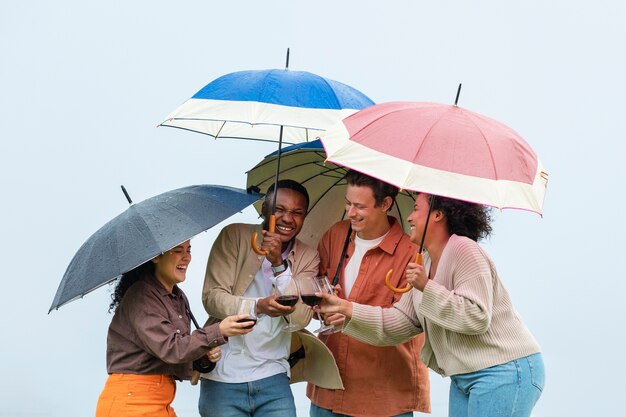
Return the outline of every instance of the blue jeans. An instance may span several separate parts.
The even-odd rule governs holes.
[[[449,417],[529,417],[535,404],[541,395],[544,386],[545,376],[542,354],[538,353],[502,364],[470,373],[451,376],[449,403]]]
[[[316,406],[315,404],[311,403],[310,412],[310,417],[351,417],[347,415],[335,413],[330,410]],[[392,417],[413,417],[413,412],[408,412]]]
[[[273,376],[246,383],[226,383],[202,379],[201,384],[199,402],[199,412],[202,417],[236,417],[240,416],[253,417],[296,417],[296,412],[294,400],[288,378],[284,372]]]

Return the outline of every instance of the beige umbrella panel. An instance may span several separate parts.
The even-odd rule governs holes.
[[[326,155],[320,141],[316,140],[305,144],[299,144],[283,149],[280,164],[280,179],[292,179],[306,187],[310,198],[309,211],[301,232],[298,237],[304,242],[315,247],[325,231],[335,223],[345,218],[345,195],[347,186],[344,176],[348,169],[329,162],[325,162]],[[263,194],[274,182],[275,176],[277,153],[267,156],[247,173],[247,187],[257,187]],[[400,191],[390,214],[401,221],[405,231],[410,231],[406,219],[413,209],[414,199],[410,192]],[[261,202],[257,202],[254,207],[261,214]]]

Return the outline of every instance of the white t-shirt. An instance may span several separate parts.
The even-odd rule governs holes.
[[[240,383],[254,381],[281,373],[286,373],[290,376],[290,368],[287,360],[290,348],[291,334],[280,330],[287,322],[281,317],[272,317],[265,315],[260,315],[253,331],[244,336],[230,336],[227,343],[221,346],[222,358],[217,364],[215,370],[202,376],[205,378],[216,381],[230,383]],[[282,273],[275,277],[272,271],[270,262],[265,258],[261,267],[257,273],[254,280],[246,290],[242,296],[252,298],[264,298],[270,296],[273,290],[273,285],[282,286],[286,278],[291,276],[290,266]],[[287,258],[290,248],[283,253],[283,259]]]
[[[380,237],[372,240],[367,240],[361,239],[358,235],[355,235],[355,250],[344,271],[344,290],[347,297],[348,297],[358,275],[362,259],[367,251],[379,245],[387,235],[388,232]]]

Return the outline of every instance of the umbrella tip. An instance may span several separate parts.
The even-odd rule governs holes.
[[[121,185],[121,188],[125,196],[128,201],[128,202],[131,206],[133,203],[127,191],[123,185]]]
[[[290,48],[287,48],[286,57],[286,61],[285,68],[286,70],[289,69],[289,62],[290,52]]]
[[[462,83],[459,83],[459,84],[455,100],[454,105],[457,106],[458,100],[459,98],[462,85]]]
[[[260,189],[259,187],[255,185],[250,185],[246,190],[246,191],[248,194],[253,193],[260,193]]]

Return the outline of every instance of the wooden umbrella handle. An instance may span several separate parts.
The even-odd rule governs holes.
[[[391,285],[390,280],[394,269],[390,269],[386,275],[385,283],[386,287],[390,289],[392,291],[398,293],[405,293],[411,290],[413,287],[411,284],[407,283],[407,286],[403,288],[397,288]],[[423,258],[422,253],[418,252],[416,255],[415,262],[421,265],[423,265]]]
[[[200,372],[193,370],[192,372],[192,376],[190,381],[191,385],[197,385],[198,382],[201,376]]]
[[[265,251],[260,249],[257,245],[257,239],[258,235],[257,232],[254,232],[251,238],[251,246],[254,252],[260,255],[265,255],[268,253]],[[270,232],[274,232],[275,230],[276,218],[274,214],[272,214],[269,219],[269,223],[268,230]]]

